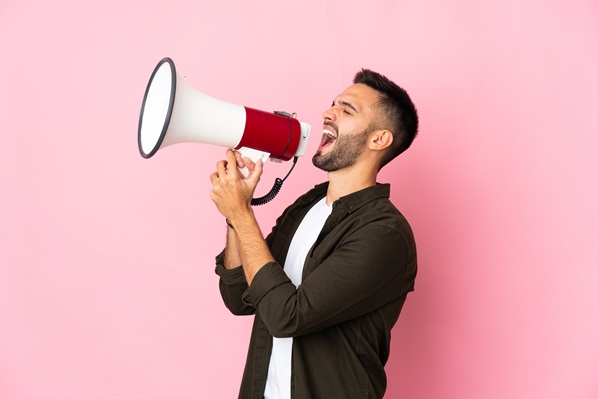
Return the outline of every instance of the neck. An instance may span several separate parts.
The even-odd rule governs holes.
[[[328,173],[329,186],[328,186],[326,202],[329,205],[343,196],[345,196],[376,184],[377,173],[372,169],[365,169],[361,166],[353,165],[352,167]]]

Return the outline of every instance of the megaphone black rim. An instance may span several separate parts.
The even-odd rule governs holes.
[[[141,156],[147,159],[153,156],[161,146],[169,126],[174,106],[176,91],[176,72],[174,63],[171,58],[165,57],[158,63],[153,72],[146,88],[140,113],[138,128],[138,146]],[[154,78],[159,69],[164,63],[168,63],[170,65],[171,77],[171,90],[168,108],[160,136],[153,148],[149,153],[145,153],[142,147],[141,139],[141,135],[144,111],[148,94]]]

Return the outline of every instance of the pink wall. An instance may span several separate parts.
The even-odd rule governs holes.
[[[326,178],[309,162],[320,136],[320,114],[362,66],[381,71],[409,90],[421,114],[421,133],[411,150],[383,173],[380,180],[393,183],[393,200],[412,222],[419,244],[420,275],[396,329],[390,363],[388,397],[433,399],[598,398],[598,287],[596,156],[598,141],[598,5],[595,0],[507,0],[492,2],[421,0],[358,2],[345,0],[286,2],[270,0],[205,2],[106,0],[102,2],[3,0],[0,6],[0,244],[0,399],[235,398],[244,362],[251,320],[230,316],[220,301],[212,259],[223,243],[225,224],[209,200],[209,175],[224,151],[206,144],[170,147],[148,161],[137,155],[136,127],[143,91],[153,66],[164,56],[171,56],[192,85],[212,96],[261,109],[293,111],[316,128],[307,153],[275,202],[256,211],[266,232],[278,213],[301,192]],[[286,172],[288,165],[268,165],[264,183]]]

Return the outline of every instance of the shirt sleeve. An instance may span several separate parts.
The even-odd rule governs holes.
[[[245,292],[242,298],[244,303],[255,308],[274,337],[292,337],[312,333],[371,312],[412,291],[416,271],[415,248],[411,248],[399,229],[380,224],[369,224],[359,229],[344,239],[340,245],[330,256],[323,260],[307,257],[305,267],[313,269],[299,287],[295,287],[277,263],[267,263],[255,276],[251,285]]]
[[[235,315],[249,315],[254,314],[256,310],[254,306],[242,300],[243,295],[248,287],[247,281],[242,266],[227,270],[224,266],[224,249],[220,254],[216,256],[216,265],[215,272],[220,277],[219,284],[220,292],[226,307]],[[277,220],[275,225],[270,233],[265,240],[268,247],[270,249],[280,225],[281,222],[285,217],[291,208],[290,206]]]
[[[242,267],[241,266],[231,269],[226,269],[224,266],[224,250],[216,258],[216,267],[215,272],[220,277],[219,286],[220,292],[225,306],[235,315],[250,315],[255,313],[255,308],[242,300],[242,296],[248,287],[247,281]]]

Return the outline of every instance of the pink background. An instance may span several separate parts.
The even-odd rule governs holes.
[[[411,221],[418,242],[420,270],[416,286],[394,331],[387,397],[435,399],[551,398],[598,398],[598,255],[597,251],[598,41],[598,3],[594,0],[509,0],[480,2],[459,0],[349,1],[147,1],[3,0],[0,6],[0,264],[0,399],[236,398],[246,353],[251,318],[233,318],[221,303],[212,259],[224,243],[225,225],[209,198],[209,175],[223,155],[223,148],[198,144],[169,147],[146,161],[137,152],[136,129],[143,92],[154,65],[168,55],[195,88],[218,98],[260,109],[293,111],[315,128],[308,150],[274,202],[256,211],[265,232],[293,198],[327,177],[309,162],[321,135],[321,113],[362,66],[383,72],[409,90],[421,114],[421,133],[411,149],[382,173],[380,181],[393,183],[392,199]],[[262,191],[289,168],[288,164],[267,164]]]

